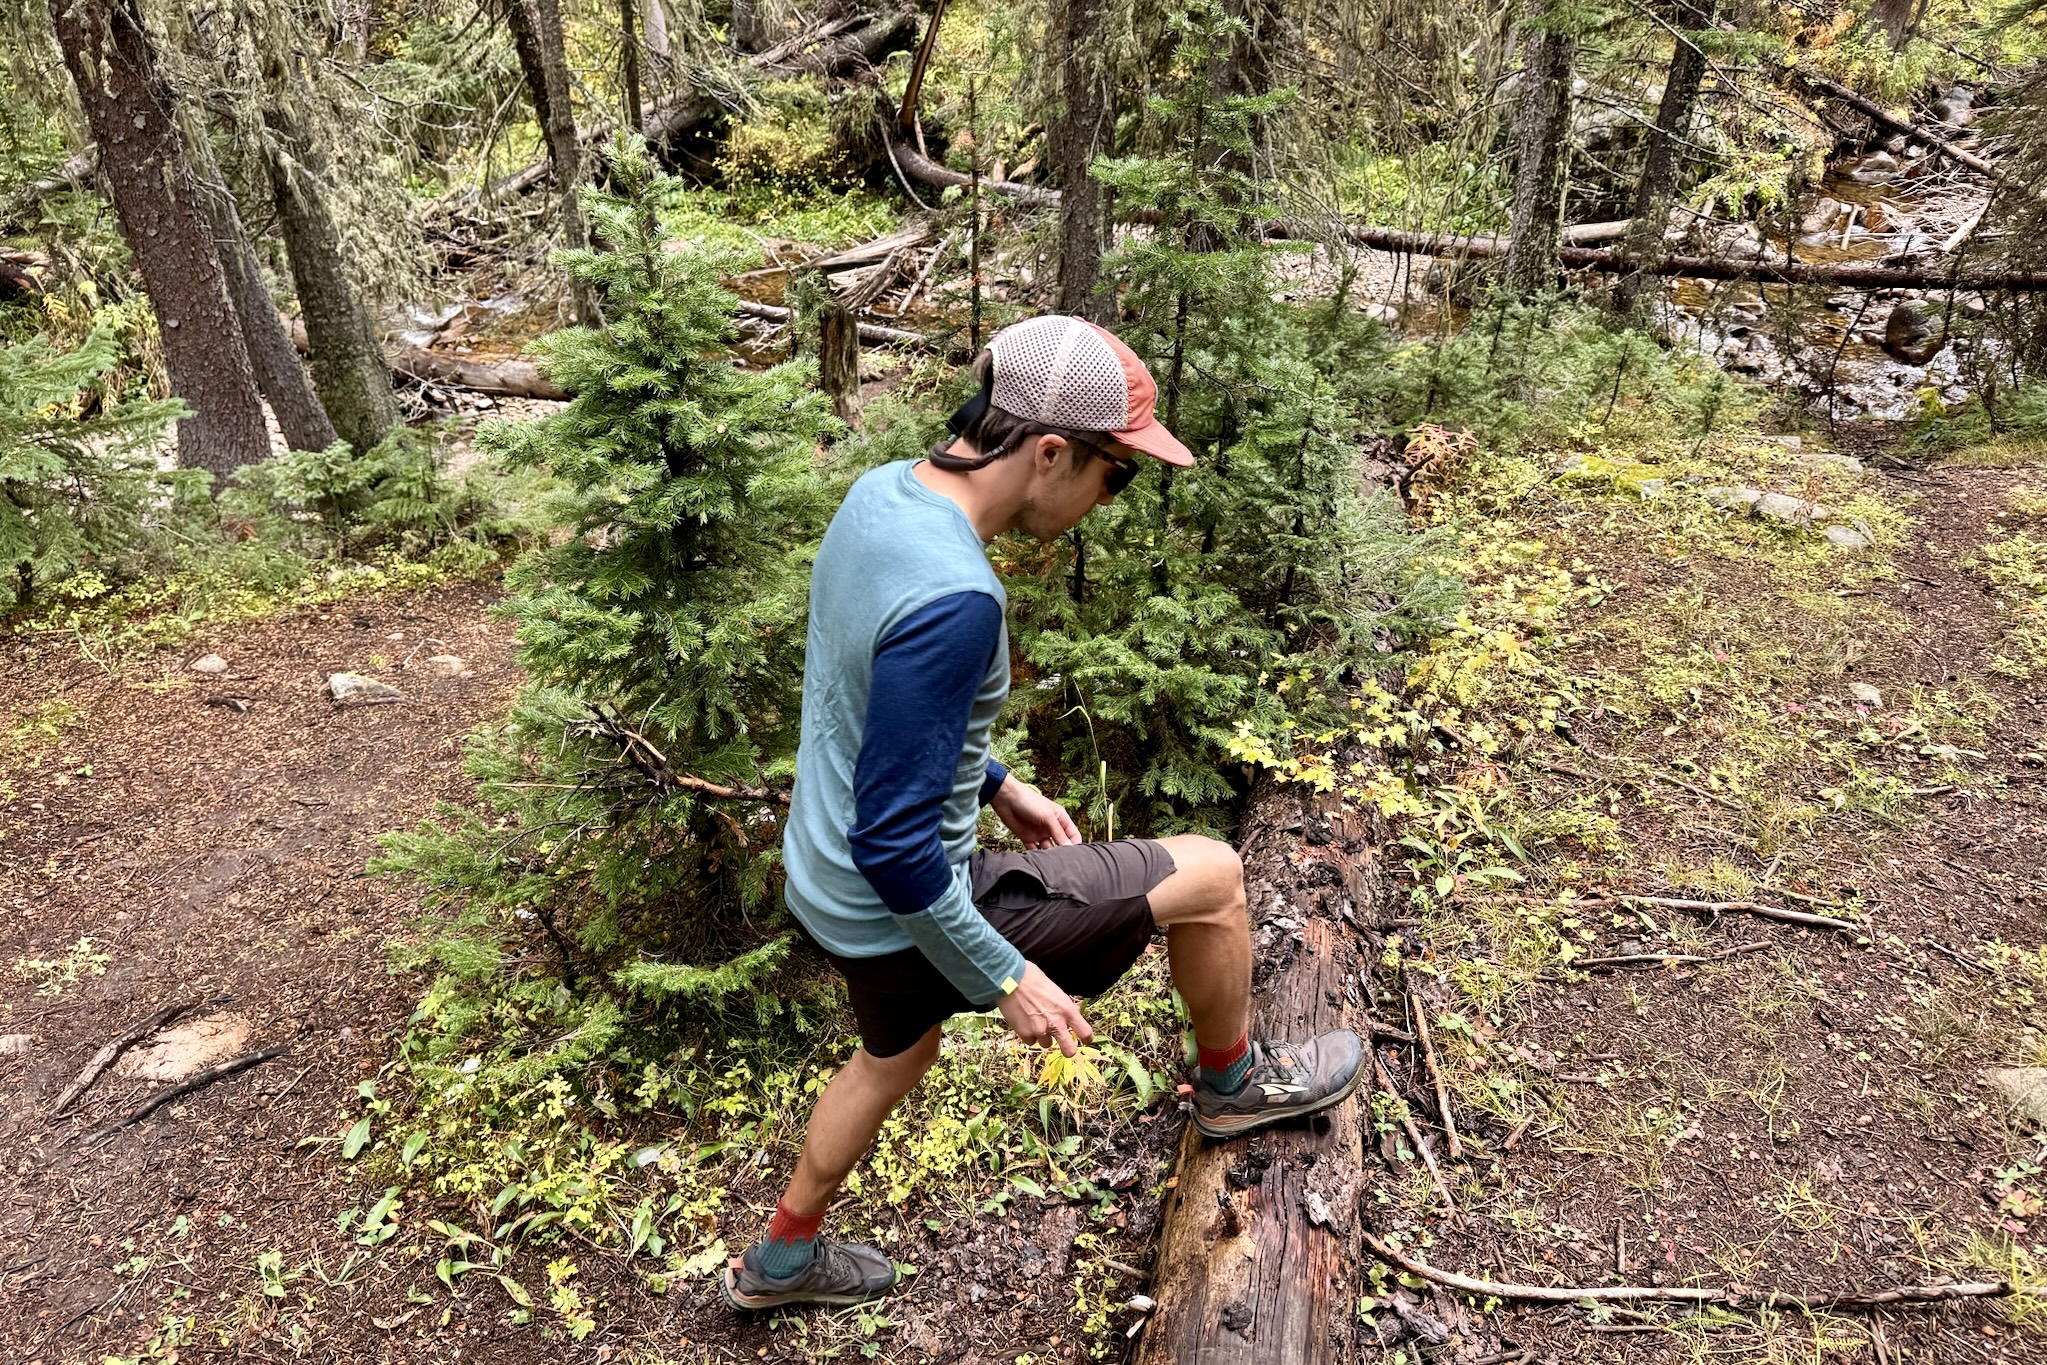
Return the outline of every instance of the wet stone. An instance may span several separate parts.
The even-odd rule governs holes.
[[[1900,167],[1899,159],[1889,152],[1879,151],[1861,159],[1847,171],[1846,178],[1853,183],[1866,184],[1882,183],[1895,176]]]

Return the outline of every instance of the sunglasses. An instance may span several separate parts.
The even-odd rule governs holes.
[[[1106,492],[1112,496],[1122,493],[1135,479],[1143,467],[1139,462],[1117,459],[1101,448],[1082,442],[1091,454],[1106,461],[1111,467],[1105,483]]]

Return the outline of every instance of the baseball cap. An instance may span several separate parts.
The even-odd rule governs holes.
[[[993,357],[992,405],[1019,418],[1077,430],[1109,433],[1117,443],[1150,455],[1171,466],[1192,466],[1192,452],[1156,420],[1157,386],[1142,361],[1114,334],[1084,319],[1062,315],[1048,315],[1013,324],[994,334],[987,346]]]

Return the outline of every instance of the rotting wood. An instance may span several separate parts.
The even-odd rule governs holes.
[[[386,364],[393,374],[423,383],[490,395],[562,401],[571,397],[533,362],[515,358],[487,358],[436,351],[385,341],[382,347]],[[303,354],[310,348],[302,320],[286,320],[293,346]]]
[[[1212,1143],[1187,1126],[1151,1279],[1157,1303],[1133,1358],[1142,1365],[1200,1360],[1208,1365],[1279,1361],[1308,1365],[1354,1359],[1354,1291],[1366,1263],[1355,1216],[1370,1126],[1370,1101],[1361,1093],[1303,1125],[1275,1126],[1228,1143]],[[1303,1038],[1346,1025],[1362,1033],[1365,1007],[1354,986],[1375,950],[1345,916],[1368,922],[1380,896],[1371,816],[1345,810],[1331,797],[1317,798],[1312,816],[1301,791],[1269,781],[1259,789],[1246,822],[1243,852],[1254,925],[1281,929],[1277,944],[1264,955],[1254,987],[1253,1036]],[[1310,847],[1293,834],[1305,817],[1329,822],[1331,842]],[[1337,873],[1337,886],[1317,886],[1313,876],[1325,867]]]
[[[1655,1302],[1717,1304],[1740,1311],[1785,1310],[1812,1312],[1871,1309],[1900,1304],[1944,1302],[1970,1298],[2006,1297],[2017,1291],[2010,1281],[1946,1283],[1811,1295],[1774,1291],[1755,1291],[1735,1287],[1610,1285],[1606,1286],[1536,1286],[1486,1280],[1436,1268],[1408,1257],[1366,1230],[1361,1238],[1370,1251],[1387,1264],[1443,1287],[1482,1296],[1531,1302],[1576,1303],[1588,1300],[1607,1302]]]
[[[289,1053],[289,1045],[278,1045],[261,1051],[242,1056],[197,1074],[157,1093],[123,1116],[86,1135],[81,1141],[82,1145],[89,1145],[145,1118],[162,1106],[212,1084]]]
[[[195,1000],[182,1000],[163,1007],[132,1026],[96,1051],[50,1109],[48,1117],[53,1120],[62,1116],[77,1099],[124,1053],[136,1043],[154,1033],[197,1005]]]

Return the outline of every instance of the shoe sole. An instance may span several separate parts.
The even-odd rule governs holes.
[[[1232,1138],[1276,1123],[1325,1111],[1353,1095],[1363,1083],[1365,1076],[1365,1059],[1361,1057],[1359,1065],[1348,1082],[1338,1090],[1311,1103],[1293,1106],[1274,1107],[1219,1122],[1204,1119],[1197,1108],[1193,1112],[1193,1124],[1203,1136],[1214,1138]]]
[[[884,1296],[894,1289],[894,1284],[868,1294],[789,1293],[756,1295],[748,1295],[736,1288],[733,1272],[729,1268],[720,1278],[720,1290],[725,1301],[734,1308],[744,1311],[757,1311],[793,1305],[850,1306],[868,1302]]]

